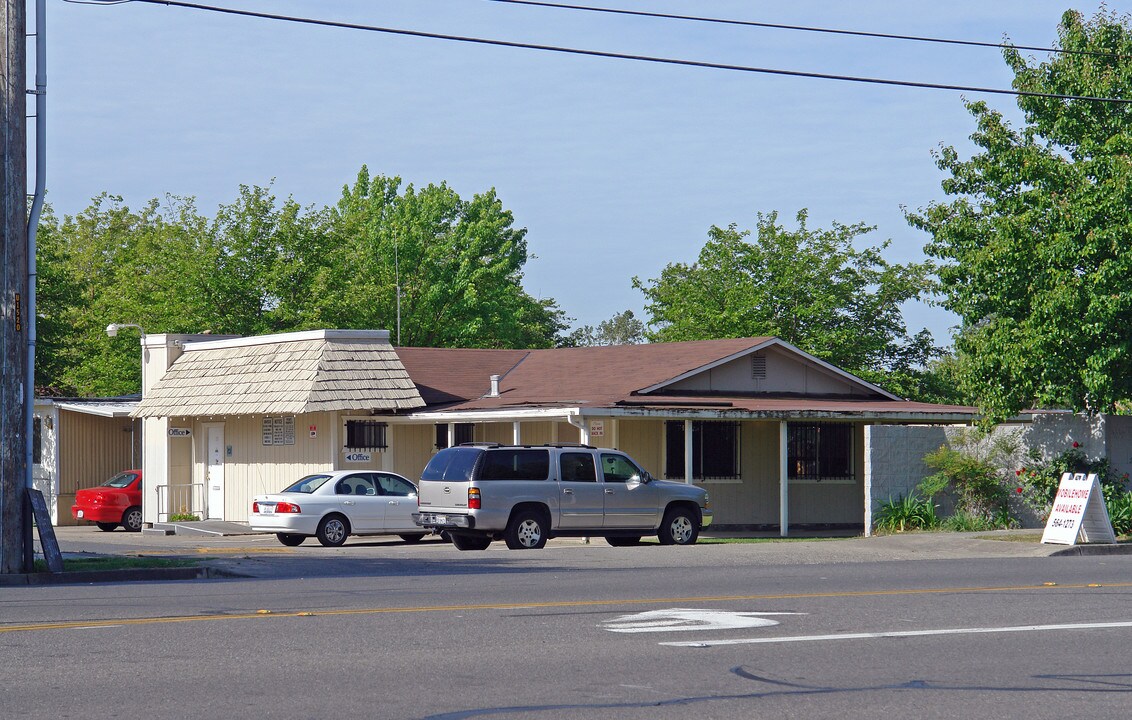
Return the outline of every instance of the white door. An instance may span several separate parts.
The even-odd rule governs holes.
[[[208,446],[207,453],[207,474],[206,478],[207,496],[207,519],[223,519],[224,513],[224,467],[225,459],[224,430],[223,425],[208,426],[207,439]]]

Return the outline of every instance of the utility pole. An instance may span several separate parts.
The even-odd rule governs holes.
[[[27,415],[32,409],[26,406],[28,299],[26,125],[26,0],[0,0],[3,27],[0,75],[0,257],[2,261],[0,287],[0,371],[0,528],[0,573],[7,574],[27,572],[26,561],[30,536],[30,515],[27,511],[25,458]]]

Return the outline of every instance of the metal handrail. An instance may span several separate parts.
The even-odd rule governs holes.
[[[168,485],[160,485],[156,487],[158,495],[158,522],[167,522],[170,515],[193,514],[203,519],[205,503],[205,487],[203,483],[194,483],[192,484]]]

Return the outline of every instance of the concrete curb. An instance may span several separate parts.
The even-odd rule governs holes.
[[[1132,554],[1132,543],[1119,543],[1115,544],[1084,544],[1071,546],[1051,553],[1050,557],[1075,556],[1108,555],[1115,555]]]

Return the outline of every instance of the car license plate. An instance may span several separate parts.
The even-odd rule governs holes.
[[[82,518],[84,518],[84,511],[82,510],[78,510],[77,513],[77,517],[81,519]]]
[[[259,508],[262,515],[269,515],[274,514],[275,505],[265,505],[261,504]]]
[[[448,519],[446,515],[435,515],[432,522],[439,524],[443,524],[447,523]]]

